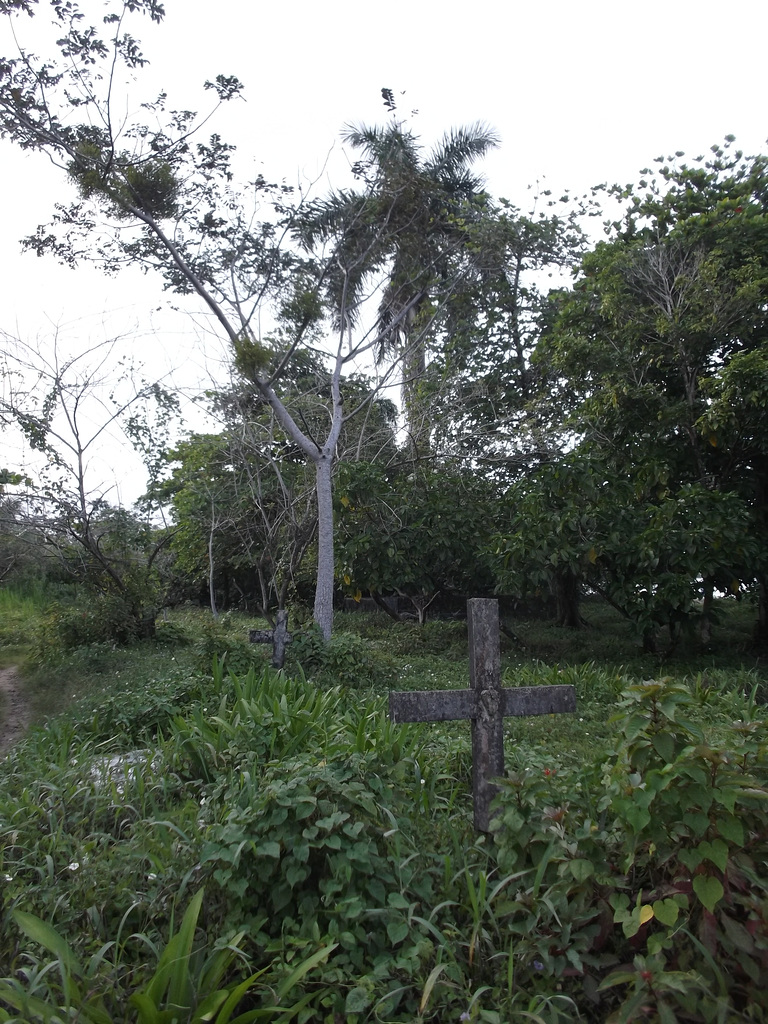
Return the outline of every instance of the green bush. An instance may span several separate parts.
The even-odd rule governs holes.
[[[467,621],[448,621],[430,620],[420,626],[412,622],[395,623],[390,620],[386,625],[386,629],[382,630],[380,621],[378,633],[371,632],[371,636],[376,635],[378,646],[396,656],[417,657],[424,655],[433,655],[444,656],[451,653],[458,658],[466,659],[467,653]]]
[[[305,1024],[466,1020],[486,1024],[534,1020],[552,1024],[656,1021],[701,1024],[768,1019],[768,790],[768,753],[758,671],[699,670],[688,680],[637,683],[624,669],[534,663],[506,670],[507,685],[572,683],[578,692],[577,714],[508,720],[505,725],[508,775],[502,782],[492,837],[472,832],[468,723],[396,726],[388,720],[385,696],[350,688],[370,669],[380,673],[394,654],[379,655],[376,641],[340,633],[336,651],[348,650],[345,685],[330,685],[333,660],[317,636],[291,645],[315,666],[313,679],[264,669],[236,677],[218,662],[206,678],[188,670],[195,650],[143,644],[114,652],[108,644],[80,648],[70,660],[99,652],[112,663],[99,704],[84,694],[71,721],[53,720],[0,761],[0,962],[7,977],[5,1007],[28,1006],[17,1019],[75,1019],[51,958],[18,926],[28,913],[52,926],[88,975],[87,995],[122,1021],[136,1018],[136,1003],[193,894],[204,886],[194,948],[212,957],[227,937],[244,932],[216,992],[229,991],[261,971],[252,1011],[269,1020],[269,995],[295,979],[283,1018]],[[398,662],[404,684],[445,685],[456,658],[423,653]],[[134,658],[151,654],[165,666],[132,679]],[[238,638],[226,621],[209,630],[225,647]],[[434,633],[458,642],[460,624],[435,624]],[[385,647],[400,630],[395,623],[383,630]],[[451,685],[467,685],[463,663]]]
[[[601,1007],[601,1020],[714,1021],[763,1018],[768,1011],[768,902],[768,746],[764,721],[755,713],[727,729],[727,740],[715,745],[695,720],[697,697],[686,687],[661,680],[632,685],[623,693],[616,748],[611,756],[566,774],[547,768],[528,769],[504,781],[495,835],[499,870],[516,882],[498,898],[492,912],[497,928],[514,936],[531,979],[536,971],[557,979],[579,1005]],[[624,999],[618,1008],[612,1007],[617,993]]]
[[[194,633],[189,627],[182,622],[171,620],[159,620],[156,625],[156,638],[159,642],[170,645],[186,646],[192,644],[194,640]]]
[[[57,663],[68,651],[94,644],[124,644],[136,638],[140,624],[125,602],[118,597],[94,593],[88,599],[69,604],[54,604],[40,617],[34,628],[30,646],[30,656],[33,664]]]
[[[379,685],[387,679],[391,668],[391,661],[364,638],[351,633],[335,632],[327,643],[317,628],[313,627],[295,635],[289,649],[289,664],[300,667],[306,676],[313,678],[320,686],[341,686],[363,688]]]
[[[201,672],[210,672],[214,659],[224,664],[227,670],[237,674],[245,674],[253,667],[263,667],[267,658],[267,650],[259,645],[251,645],[241,628],[236,632],[229,628],[228,620],[217,622],[212,617],[205,617],[196,627],[196,637],[193,643],[196,663]]]
[[[332,943],[289,965],[278,955],[273,962],[270,977],[264,980],[265,968],[241,980],[233,980],[246,969],[246,958],[239,946],[244,933],[219,938],[198,932],[204,893],[200,889],[191,899],[177,932],[171,934],[164,948],[158,949],[147,935],[135,934],[109,942],[83,963],[63,936],[45,921],[21,910],[13,914],[14,925],[32,945],[24,956],[28,966],[15,977],[0,978],[0,1000],[24,1016],[12,1017],[0,1006],[0,1021],[48,1024],[65,1020],[80,1021],[84,1024],[118,1024],[129,1020],[138,1024],[157,1024],[161,1021],[186,1021],[190,1024],[231,1024],[233,1013],[246,999],[252,1011],[236,1018],[241,1024],[262,1018],[286,1022],[293,1018],[297,1009],[289,1003],[304,978],[326,960],[335,947]],[[123,964],[133,943],[144,948],[144,967],[127,979]]]

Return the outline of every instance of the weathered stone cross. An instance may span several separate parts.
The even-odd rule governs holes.
[[[565,685],[506,688],[501,687],[498,601],[491,599],[469,599],[468,604],[470,667],[470,689],[449,691],[391,692],[389,698],[389,717],[396,722],[430,722],[468,719],[472,720],[472,744],[474,823],[476,830],[486,832],[490,829],[490,805],[499,788],[492,780],[504,776],[503,719],[507,716],[528,716],[576,711],[575,691],[572,686]]]
[[[293,637],[288,631],[287,625],[288,621],[288,611],[284,609],[278,611],[276,615],[276,624],[274,630],[249,630],[249,639],[251,643],[269,643],[273,645],[272,667],[281,669],[284,665],[286,645],[292,641]]]

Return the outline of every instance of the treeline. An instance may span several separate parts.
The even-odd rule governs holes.
[[[53,563],[124,610],[133,632],[148,633],[160,607],[205,594],[214,611],[237,602],[267,616],[289,602],[306,602],[326,638],[339,597],[379,601],[396,594],[422,621],[439,597],[501,593],[524,601],[550,595],[558,622],[577,629],[581,596],[597,593],[632,622],[648,648],[662,627],[673,633],[694,622],[709,640],[715,595],[756,596],[758,641],[768,641],[768,465],[766,319],[768,244],[766,157],[745,157],[729,140],[700,158],[661,160],[633,185],[595,190],[587,205],[543,195],[532,214],[488,195],[475,164],[499,140],[482,123],[451,131],[427,151],[387,97],[387,123],[347,129],[353,182],[322,198],[310,199],[262,178],[238,188],[231,163],[232,147],[215,134],[204,140],[197,114],[168,110],[162,94],[131,125],[109,115],[115,66],[143,64],[135,38],[77,31],[70,25],[44,64],[28,52],[8,62],[0,88],[0,131],[15,143],[54,157],[80,194],[25,243],[69,263],[94,257],[110,272],[132,263],[160,274],[170,292],[196,295],[232,351],[232,383],[207,397],[220,429],[168,445],[165,432],[175,400],[156,385],[136,389],[136,401],[161,409],[160,421],[136,414],[134,400],[115,409],[151,469],[147,496],[136,514],[110,508],[103,495],[89,497],[84,477],[88,444],[73,425],[78,407],[63,373],[52,374],[45,394],[11,395],[1,410],[49,460],[46,479],[28,486],[9,470],[3,502],[5,580]],[[584,214],[600,215],[600,198],[608,210],[604,240],[592,245],[580,227]],[[240,94],[240,83],[222,76],[209,86],[220,104]],[[156,4],[137,0],[122,13],[163,17]],[[68,89],[77,83],[82,124],[73,124]],[[551,289],[541,283],[571,271],[572,285]]]

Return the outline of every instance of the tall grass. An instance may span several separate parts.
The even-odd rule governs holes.
[[[401,727],[388,722],[385,690],[467,686],[466,625],[432,622],[425,631],[359,615],[341,619],[334,657],[307,659],[315,679],[257,668],[229,674],[228,659],[252,657],[243,637],[249,622],[236,616],[217,626],[189,612],[171,622],[155,643],[116,648],[101,644],[74,651],[50,669],[40,693],[61,693],[61,709],[0,764],[0,1020],[52,1021],[218,1020],[324,1022],[463,1020],[483,1022],[605,1020],[622,1005],[621,986],[635,984],[649,1000],[644,972],[662,994],[674,990],[677,951],[694,949],[683,924],[699,943],[699,911],[691,885],[670,904],[676,854],[661,843],[664,807],[672,817],[669,833],[682,848],[681,871],[701,853],[696,886],[716,914],[725,906],[723,936],[737,935],[754,962],[762,911],[745,890],[737,911],[714,899],[724,864],[745,862],[762,881],[762,792],[767,755],[761,696],[766,672],[732,651],[738,668],[718,668],[708,652],[693,649],[664,662],[658,716],[639,717],[636,705],[653,691],[639,682],[659,674],[659,661],[641,656],[623,634],[581,633],[610,659],[549,660],[548,645],[565,645],[568,635],[540,624],[515,624],[527,647],[508,639],[504,645],[504,685],[570,683],[578,692],[577,714],[506,720],[503,828],[490,837],[472,831],[470,730],[467,722]],[[745,793],[744,829],[731,811],[717,819],[694,811],[682,827],[682,800],[700,799],[701,759],[727,773],[734,793]],[[698,964],[680,1021],[705,1021],[714,979]],[[637,794],[657,794],[653,843],[644,842]],[[630,731],[613,715],[628,693],[636,694]],[[730,961],[719,968],[738,994],[750,985]],[[648,875],[638,888],[621,866],[634,858]],[[333,684],[334,659],[347,651],[343,686]],[[674,758],[653,768],[646,789],[640,775],[648,759]],[[621,971],[641,948],[644,967]],[[214,652],[215,671],[200,664]],[[386,671],[369,669],[379,656]]]
[[[0,587],[0,666],[18,663],[24,659],[36,621],[50,599],[50,591],[41,582],[34,582],[21,587]]]

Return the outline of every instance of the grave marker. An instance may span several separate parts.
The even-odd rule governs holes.
[[[577,709],[574,687],[565,685],[506,688],[501,687],[498,601],[491,599],[470,599],[468,605],[470,668],[470,690],[449,691],[391,692],[389,696],[389,715],[394,722],[431,722],[470,719],[472,723],[472,747],[474,822],[476,830],[487,832],[490,827],[490,805],[499,788],[490,780],[504,776],[503,719],[508,716],[522,716],[572,712]]]
[[[272,667],[280,669],[284,667],[286,645],[292,641],[292,635],[288,631],[287,625],[288,619],[288,611],[284,609],[278,611],[276,615],[276,624],[274,630],[250,630],[249,639],[251,643],[269,643],[273,645]]]

